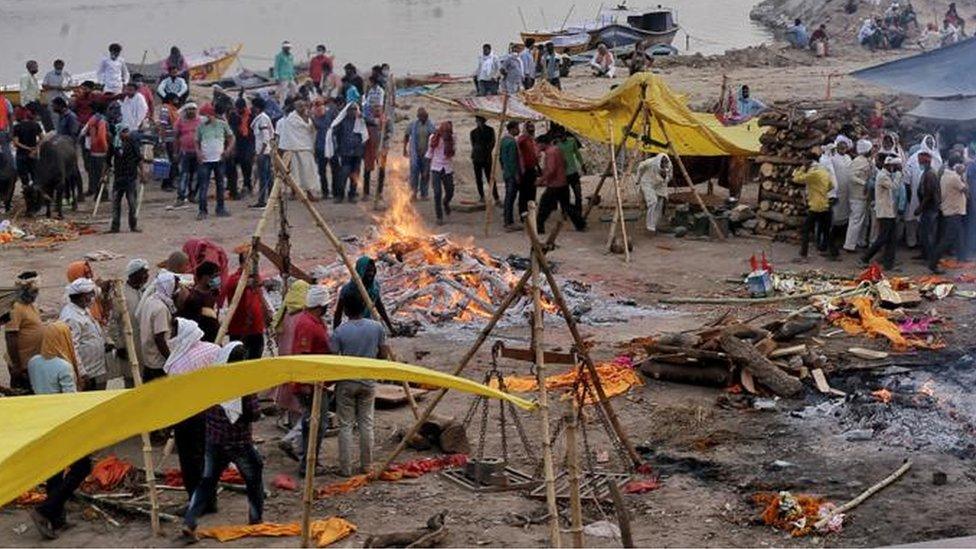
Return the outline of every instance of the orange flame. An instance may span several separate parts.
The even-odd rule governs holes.
[[[871,393],[877,400],[885,404],[889,404],[892,399],[892,394],[889,390],[882,388]]]

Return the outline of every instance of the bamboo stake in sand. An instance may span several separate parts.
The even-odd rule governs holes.
[[[570,532],[572,536],[573,547],[581,549],[584,545],[580,488],[580,465],[577,440],[578,418],[579,411],[576,399],[571,399],[567,404],[564,416],[566,452],[566,464],[570,494],[571,524]]]
[[[911,460],[907,461],[893,473],[878,483],[870,487],[855,498],[841,506],[834,509],[826,516],[818,521],[814,525],[814,529],[819,530],[826,526],[831,519],[838,514],[844,513],[856,507],[873,495],[896,481],[910,469],[913,464]]]
[[[136,354],[136,345],[131,320],[128,313],[123,287],[124,281],[115,281],[113,285],[123,321],[123,328],[129,365],[135,387],[141,386],[143,382]],[[146,478],[148,486],[151,509],[150,514],[151,527],[154,535],[161,535],[159,513],[159,506],[154,469],[151,439],[148,433],[141,433],[143,458]]]
[[[543,342],[544,338],[544,317],[541,299],[539,259],[533,253],[531,262],[533,311],[532,322],[532,345],[534,353],[534,360],[539,390],[540,422],[540,436],[542,440],[543,466],[548,514],[550,545],[557,548],[561,547],[558,506],[557,505],[549,420],[549,404],[546,383]],[[525,229],[529,235],[536,235],[536,203],[529,201]]]
[[[314,482],[317,459],[318,442],[319,436],[323,386],[322,382],[316,382],[314,386],[309,425],[307,445],[305,457],[305,477],[303,485],[302,538],[301,547],[309,547],[311,516],[311,511],[314,498]]]

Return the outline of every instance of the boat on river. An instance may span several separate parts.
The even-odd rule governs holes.
[[[602,43],[611,48],[633,45],[639,43],[646,47],[671,44],[680,27],[676,22],[673,10],[659,5],[655,8],[645,9],[630,9],[623,3],[614,8],[602,8],[595,19],[558,29],[528,31],[520,33],[523,42],[530,37],[537,42],[552,42],[560,49],[558,42],[569,42],[571,36],[574,42],[572,50],[565,47],[560,50],[564,53],[571,54],[592,49]],[[582,43],[584,33],[589,39],[584,47]]]
[[[189,67],[189,73],[191,82],[201,83],[215,81],[222,77],[233,65],[237,60],[243,45],[239,44],[232,47],[216,47],[207,49],[200,52],[184,54],[185,59]],[[161,77],[163,60],[147,64],[127,63],[130,74],[142,74],[147,81],[151,82]],[[14,105],[19,105],[20,97],[19,84],[0,85],[0,95],[8,99]],[[84,81],[97,81],[97,75],[95,71],[73,74],[70,85],[75,88],[79,87]]]

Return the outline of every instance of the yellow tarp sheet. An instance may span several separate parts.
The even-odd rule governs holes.
[[[619,144],[623,137],[623,132],[641,102],[642,85],[646,85],[646,103],[652,114],[664,124],[678,154],[690,156],[755,156],[760,150],[759,136],[763,133],[755,120],[736,126],[723,126],[711,113],[699,113],[690,111],[684,98],[671,90],[660,76],[649,73],[640,73],[630,77],[607,95],[598,99],[584,98],[565,93],[544,82],[519,95],[526,105],[575,133],[592,140],[605,143],[610,143],[608,120],[612,126],[614,142]],[[651,139],[659,143],[668,143],[655,121],[651,120]],[[650,153],[668,152],[663,148],[652,144],[644,144],[641,149]],[[638,135],[643,131],[642,118],[638,118],[634,130]],[[630,148],[635,148],[636,144],[632,138],[628,143]]]
[[[387,361],[328,355],[306,355],[262,359],[203,369],[190,374],[159,379],[136,389],[0,398],[0,505],[4,505],[81,457],[141,433],[169,426],[221,402],[289,382],[332,381],[350,379],[368,379],[413,382],[507,400],[524,409],[534,409],[533,402],[500,392],[473,381],[420,367]]]

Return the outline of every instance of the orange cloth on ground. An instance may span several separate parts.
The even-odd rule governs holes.
[[[198,536],[205,538],[212,538],[222,542],[226,542],[248,537],[292,537],[301,535],[301,525],[297,523],[264,523],[253,525],[233,525],[197,529]],[[356,525],[342,518],[336,517],[330,517],[326,519],[313,521],[310,525],[311,538],[315,541],[317,547],[325,547],[343,539],[357,531]]]
[[[643,381],[632,367],[613,362],[601,362],[596,365],[597,374],[607,396],[612,397],[626,392],[635,385],[643,385]],[[579,368],[573,368],[563,373],[547,376],[546,381],[546,388],[550,390],[561,389],[572,389],[578,378]],[[532,376],[508,376],[504,378],[507,391],[513,393],[523,393],[537,390],[538,386],[536,378]],[[591,404],[596,402],[596,394],[587,396],[586,403]],[[489,383],[490,387],[497,389],[497,383],[493,380]],[[584,367],[583,372],[589,378],[589,374]]]
[[[36,488],[23,493],[14,500],[14,504],[23,506],[39,504],[46,501],[46,492]]]
[[[954,270],[959,269],[972,269],[976,268],[976,263],[972,262],[961,262],[953,258],[945,258],[940,260],[939,266],[945,269],[950,269]]]
[[[101,491],[110,491],[120,484],[133,469],[133,465],[129,462],[118,458],[113,454],[98,461],[93,467],[91,472],[82,485],[82,490],[87,493],[91,493]]]
[[[840,317],[834,322],[851,335],[857,335],[865,333],[871,336],[881,335],[888,339],[896,350],[906,350],[910,347],[909,342],[901,333],[900,329],[886,317],[885,313],[875,310],[871,298],[863,296],[851,297],[849,301],[858,311],[859,320],[849,317]]]
[[[379,474],[378,479],[385,481],[397,481],[406,478],[418,478],[428,473],[439,471],[446,468],[465,466],[469,457],[465,454],[451,454],[432,458],[421,458],[401,463],[391,464],[389,468]],[[315,493],[317,498],[321,498],[349,493],[361,488],[378,477],[371,474],[360,474],[341,482],[331,484],[317,489]]]
[[[172,487],[182,487],[184,484],[181,470],[177,468],[171,468],[164,471],[163,478],[163,484]],[[221,474],[219,481],[225,483],[242,485],[246,483],[237,469],[233,467],[227,467]]]
[[[823,497],[799,494],[795,498],[802,512],[784,515],[780,510],[781,498],[779,494],[774,492],[760,492],[751,496],[754,504],[765,507],[760,516],[764,523],[789,533],[795,537],[803,536],[811,532],[815,523],[820,517],[820,508],[827,502]],[[805,518],[802,526],[797,522]]]

